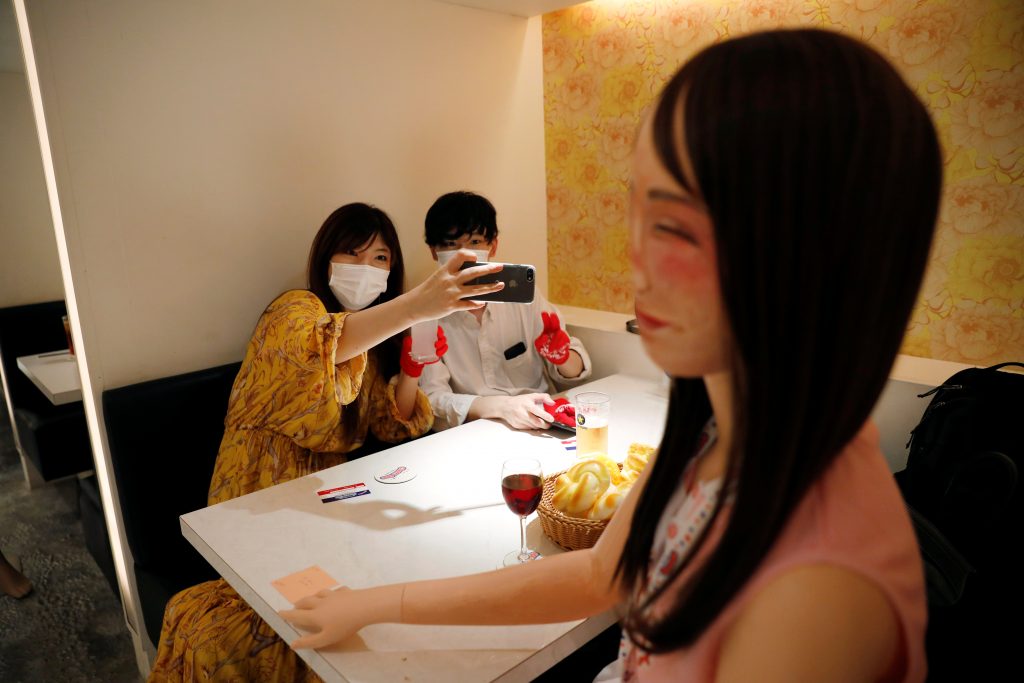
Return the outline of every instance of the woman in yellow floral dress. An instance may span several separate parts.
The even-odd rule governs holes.
[[[417,385],[422,366],[411,359],[402,332],[416,322],[479,306],[465,299],[499,290],[500,285],[466,285],[467,281],[501,267],[484,265],[459,272],[461,264],[476,257],[466,251],[407,294],[402,294],[404,267],[396,229],[385,213],[367,204],[347,204],[330,215],[314,238],[307,267],[309,289],[284,292],[267,307],[257,323],[230,396],[223,437],[210,486],[208,501],[211,505],[345,462],[372,436],[390,444],[424,434],[434,423],[430,404]],[[166,607],[157,657],[149,681],[315,681],[319,679],[223,579],[196,585],[173,596]],[[445,351],[442,337],[437,351]]]

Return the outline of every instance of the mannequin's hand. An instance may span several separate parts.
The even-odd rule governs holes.
[[[297,627],[310,632],[291,643],[292,649],[317,649],[331,645],[347,638],[369,623],[359,616],[363,611],[360,604],[362,591],[354,591],[348,588],[343,587],[334,590],[326,589],[298,601],[293,609],[279,611],[279,615]]]
[[[403,345],[400,360],[400,365],[403,372],[413,378],[419,378],[425,365],[438,362],[443,355],[447,352],[448,348],[445,335],[442,327],[438,324],[435,345],[435,351],[436,359],[425,363],[418,362],[412,358],[411,353],[412,340],[411,336],[406,336],[403,341]]]
[[[560,326],[560,322],[557,313],[541,312],[544,329],[534,342],[536,349],[541,356],[555,365],[562,365],[569,359],[570,339],[567,333]]]

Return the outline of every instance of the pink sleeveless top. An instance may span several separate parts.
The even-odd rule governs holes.
[[[828,563],[860,574],[883,591],[895,611],[902,633],[902,675],[895,680],[911,683],[924,681],[927,669],[924,648],[926,605],[923,570],[913,529],[900,494],[879,447],[878,430],[870,421],[805,495],[765,559],[747,583],[691,647],[661,655],[651,655],[625,641],[620,656],[622,682],[671,682],[701,683],[714,681],[720,648],[735,618],[759,589],[783,573],[803,565]],[[702,524],[720,489],[719,482],[691,482],[667,508],[656,534],[649,583],[659,584],[658,577],[686,556],[688,537],[702,530]],[[694,564],[699,564],[719,540],[727,514],[720,514]],[[676,580],[679,585],[689,577],[689,569]]]

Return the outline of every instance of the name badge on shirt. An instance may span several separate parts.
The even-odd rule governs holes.
[[[503,351],[505,360],[511,360],[521,355],[526,352],[526,345],[521,341]]]

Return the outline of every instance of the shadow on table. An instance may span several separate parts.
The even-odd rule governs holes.
[[[219,504],[230,509],[245,510],[254,515],[261,515],[288,509],[359,525],[372,530],[381,531],[427,523],[460,515],[467,511],[505,505],[501,502],[488,502],[456,508],[437,506],[425,508],[390,500],[369,500],[353,499],[322,503],[316,492],[326,487],[324,481],[314,475],[265,490],[270,494],[259,497],[258,504],[244,496]],[[297,494],[296,488],[302,489]]]

